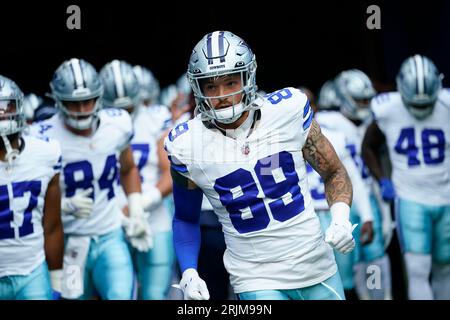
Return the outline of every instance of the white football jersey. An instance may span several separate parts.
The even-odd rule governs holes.
[[[243,135],[235,139],[225,135],[215,127],[202,122],[200,116],[179,125],[172,129],[165,141],[165,146],[172,164],[172,168],[197,184],[209,200],[223,227],[227,249],[224,256],[225,266],[230,274],[231,282],[236,293],[265,289],[293,289],[317,284],[334,274],[337,269],[331,247],[324,242],[318,218],[314,211],[307,182],[305,162],[302,152],[313,117],[313,112],[305,95],[296,88],[286,88],[265,96],[258,111],[254,112],[255,120],[248,136]]]
[[[152,121],[157,128],[158,126],[161,133],[172,127],[172,115],[168,106],[157,104],[155,104],[148,107],[141,107],[141,109],[147,110],[151,115],[153,120]]]
[[[27,275],[45,261],[43,225],[43,210],[48,184],[53,177],[61,171],[61,149],[59,143],[54,140],[45,141],[35,137],[23,136],[24,147],[12,170],[8,171],[6,162],[0,161],[0,278],[9,275]]]
[[[346,143],[346,147],[358,169],[360,170],[362,177],[367,187],[371,190],[372,188],[373,179],[368,168],[365,164],[361,156],[361,151],[362,141],[369,122],[365,122],[358,126],[348,119],[338,111],[322,111],[317,113],[316,117],[316,121],[320,124],[322,128],[325,128],[343,133],[345,135]]]
[[[308,177],[308,181],[313,203],[314,209],[318,211],[323,211],[330,210],[326,199],[325,186],[323,180],[319,174],[306,162]],[[348,150],[346,148],[346,142],[345,135],[340,132],[334,130],[330,130],[325,127],[321,126],[321,130],[323,134],[330,142],[334,148],[339,158],[342,159],[349,156]],[[321,113],[317,113],[316,116],[319,114]]]
[[[371,106],[377,125],[385,135],[392,167],[392,178],[398,197],[420,203],[432,205],[450,205],[450,91],[442,89],[432,114],[424,120],[418,120],[411,115],[402,102],[400,94],[396,92],[382,94],[372,99]]]
[[[131,144],[134,159],[140,173],[142,188],[142,192],[144,193],[156,185],[159,179],[160,175],[158,164],[157,143],[162,136],[168,124],[168,119],[163,114],[151,109],[157,106],[147,108],[140,108],[133,122],[134,135]],[[154,209],[153,209],[149,216],[152,231],[157,232],[162,232],[171,230],[171,217],[163,201],[162,202]],[[161,105],[157,107],[163,108]]]
[[[63,215],[62,220],[65,234],[84,235],[102,235],[121,227],[120,216],[121,212],[115,198],[115,193],[119,172],[119,155],[128,146],[133,134],[131,119],[128,113],[124,110],[111,108],[99,111],[99,125],[94,134],[88,137],[73,134],[65,126],[63,118],[58,114],[47,120],[36,124],[31,127],[31,134],[44,136],[59,140],[61,144],[63,159],[60,180],[62,197],[72,197],[78,191],[90,188],[94,189],[92,196],[94,200],[93,210],[89,218],[81,219],[71,215]]]

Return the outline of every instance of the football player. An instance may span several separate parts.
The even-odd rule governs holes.
[[[163,122],[164,126],[164,130],[170,128],[172,124],[172,116],[168,106],[158,103],[160,94],[160,89],[158,80],[154,76],[152,72],[149,69],[139,65],[133,66],[133,70],[137,78],[139,85],[139,96],[141,100],[141,105],[146,108],[151,112],[152,116],[157,123]]]
[[[317,115],[318,122],[325,125],[330,129],[338,131],[344,134],[347,140],[346,147],[360,171],[362,177],[371,193],[371,201],[373,220],[374,239],[371,243],[361,247],[356,258],[355,273],[355,286],[360,298],[380,300],[385,299],[391,299],[391,279],[389,258],[385,251],[386,243],[392,230],[389,210],[382,210],[376,195],[376,186],[373,182],[368,170],[361,158],[361,144],[364,133],[370,121],[371,116],[368,103],[375,93],[372,83],[366,74],[356,69],[342,71],[334,80],[334,86],[339,104],[339,112],[322,112]],[[380,272],[382,280],[380,286],[375,286],[369,290],[367,283],[368,269],[369,265],[374,265]],[[355,232],[359,233],[359,227]],[[357,218],[356,214],[352,216]]]
[[[450,299],[450,159],[450,92],[442,89],[442,76],[432,61],[425,56],[415,55],[406,59],[401,66],[397,78],[397,91],[381,94],[373,99],[371,107],[375,118],[368,128],[363,144],[363,156],[373,175],[380,184],[383,198],[388,201],[396,200],[396,216],[397,228],[407,273],[408,285],[408,295],[410,299]],[[387,144],[392,168],[392,179],[383,171],[377,151],[384,140]],[[429,280],[431,272],[431,286]]]
[[[352,186],[347,174],[332,146],[322,134],[305,95],[296,88],[285,88],[262,97],[257,94],[255,56],[248,45],[239,37],[228,31],[218,31],[206,34],[195,47],[190,57],[187,75],[197,102],[197,117],[174,127],[164,141],[171,163],[175,209],[173,225],[175,250],[182,273],[180,284],[185,299],[209,299],[209,293],[205,282],[200,278],[196,269],[200,242],[199,218],[203,192],[211,203],[222,225],[227,246],[224,256],[224,262],[234,290],[240,299],[345,299],[332,248],[344,253],[350,253],[355,246],[349,215],[352,196]],[[305,159],[323,177],[332,221],[324,236],[312,205],[306,178]]]
[[[316,120],[321,127],[323,133],[328,139],[333,146],[346,169],[352,182],[353,188],[353,203],[355,204],[356,210],[352,207],[350,217],[354,222],[361,223],[361,228],[356,229],[362,234],[357,240],[355,250],[350,254],[345,255],[335,252],[336,261],[343,284],[345,294],[348,299],[355,299],[356,297],[354,278],[354,267],[358,259],[361,244],[366,244],[371,242],[373,238],[373,218],[369,195],[370,193],[361,176],[346,146],[347,140],[344,134],[338,131],[328,129],[327,123],[320,122],[323,118],[319,115],[324,112],[329,112],[339,104],[336,94],[333,81],[327,81],[321,88],[319,94],[318,105],[314,108]],[[310,165],[307,165],[308,178],[314,207],[321,222],[322,228],[328,227],[330,220],[329,208],[327,203],[322,180],[319,174],[312,169]],[[360,292],[358,292],[359,298],[363,298]],[[309,92],[308,96],[313,94]]]
[[[130,242],[133,247],[131,253],[137,273],[137,279],[140,285],[139,297],[145,300],[164,300],[170,287],[170,282],[174,260],[171,220],[172,216],[168,211],[163,202],[164,197],[172,192],[172,183],[170,173],[170,165],[163,147],[165,132],[166,120],[150,109],[143,106],[142,95],[139,94],[139,84],[137,78],[133,72],[133,67],[124,61],[115,60],[108,63],[101,69],[100,74],[105,90],[103,97],[103,103],[106,108],[117,108],[126,110],[132,115],[134,134],[131,143],[135,163],[139,170],[142,187],[143,206],[146,213],[149,225],[153,235],[152,247],[144,246],[132,240]]]
[[[135,65],[133,69],[139,83],[139,96],[142,101],[142,105],[146,107],[150,107],[158,104],[160,92],[160,88],[158,80],[156,79],[154,75],[149,69],[145,67],[140,65]]]
[[[101,110],[101,99],[103,92],[103,85],[94,67],[84,60],[73,58],[62,63],[55,72],[50,84],[51,91],[59,110],[58,114],[32,127],[32,133],[57,139],[61,142],[63,159],[60,183],[62,191],[61,203],[66,241],[65,250],[62,295],[66,299],[91,298],[93,289],[103,299],[128,299],[132,298],[133,278],[132,263],[122,227],[122,213],[116,201],[115,184],[118,175],[128,198],[129,216],[126,227],[127,237],[145,238],[148,232],[141,200],[141,187],[138,169],[134,164],[130,143],[133,134],[131,118],[126,111],[118,109]]]
[[[61,169],[61,147],[56,140],[44,140],[22,134],[26,126],[26,115],[23,105],[24,96],[18,86],[10,79],[0,76],[0,299],[16,300],[31,299],[43,300],[52,299],[52,287],[55,292],[61,292],[61,284],[64,243],[60,204],[59,173]]]

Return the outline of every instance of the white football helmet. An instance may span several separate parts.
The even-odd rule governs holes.
[[[438,97],[438,94],[442,87],[443,74],[440,74],[434,63],[427,57],[419,55],[414,55],[414,56],[407,58],[402,64],[396,78],[397,88],[408,111],[419,120],[424,119],[431,114]]]
[[[363,72],[357,69],[351,69],[340,73],[336,78],[335,81],[336,94],[340,101],[340,110],[347,118],[362,121],[367,120],[371,115],[369,105],[371,99],[375,96],[376,92],[369,77]]]
[[[204,36],[194,48],[189,61],[187,76],[196,100],[196,113],[200,113],[204,120],[214,120],[224,123],[233,123],[240,117],[243,112],[252,108],[254,102],[257,97],[256,74],[256,70],[257,66],[255,56],[249,46],[239,37],[228,31],[215,31]],[[242,90],[229,95],[210,97],[205,96],[202,90],[201,81],[210,78],[220,77],[236,73],[240,73],[242,84]],[[243,93],[241,101],[229,107],[218,110],[215,109],[211,102],[211,99],[222,99],[239,93]]]
[[[25,129],[26,125],[25,115],[23,105],[24,94],[16,84],[15,82],[10,79],[0,75],[0,132],[1,140],[6,151],[6,155],[5,159],[10,165],[19,155],[19,150],[13,149],[11,145],[9,136],[19,133],[19,134]]]
[[[100,77],[104,87],[103,102],[105,108],[123,108],[130,112],[131,116],[136,115],[136,111],[140,104],[140,85],[131,65],[124,61],[118,60],[113,60],[105,65],[100,71]]]
[[[73,58],[62,63],[55,72],[52,80],[49,85],[52,91],[52,96],[64,117],[66,124],[73,128],[81,130],[87,129],[91,127],[101,107],[101,97],[103,93],[103,86],[96,70],[91,64],[82,59]],[[71,111],[65,106],[65,102],[74,101],[85,101],[83,100],[95,99],[95,106],[93,110],[89,112],[77,112]]]

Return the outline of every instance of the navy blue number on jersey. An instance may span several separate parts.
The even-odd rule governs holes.
[[[356,149],[356,145],[354,144],[347,144],[345,147],[349,152],[356,166],[360,171],[362,178],[365,179],[369,177],[369,170],[360,156],[357,154]]]
[[[292,97],[292,93],[286,88],[285,88],[266,95],[267,99],[272,103],[270,104],[277,104],[283,100]]]
[[[314,174],[313,178],[319,180],[319,183],[315,184],[310,183],[310,185],[318,185],[318,187],[316,188],[310,188],[311,195],[313,199],[318,201],[326,199],[326,196],[324,188],[324,183],[323,179],[319,176]],[[309,163],[306,163],[307,174],[308,173],[309,174],[314,171],[314,170]],[[309,175],[308,178],[309,178],[313,175]]]
[[[22,225],[18,229],[19,233],[19,237],[23,237],[33,233],[34,230],[32,222],[32,210],[38,205],[38,197],[41,191],[41,181],[25,181],[19,182],[12,183],[12,198],[8,191],[7,185],[0,185],[0,240],[16,238],[14,229],[11,225],[14,219],[14,213],[11,209],[11,200],[28,196],[30,197],[28,205],[24,212]]]
[[[83,161],[68,163],[63,169],[64,179],[66,187],[66,197],[71,197],[75,195],[77,189],[81,189],[85,190],[90,188],[94,188],[94,177],[92,165],[89,161],[85,160]],[[113,153],[106,158],[104,169],[98,181],[99,189],[108,189],[108,199],[114,198],[114,188],[113,184],[118,175],[117,160],[116,156]],[[95,200],[95,192],[91,192],[91,198]]]
[[[173,141],[178,137],[184,133],[188,131],[189,127],[187,122],[184,122],[179,124],[173,129],[172,129],[168,135],[169,140],[172,141]]]
[[[111,117],[116,117],[122,115],[122,109],[114,108],[106,108],[104,109],[107,115]]]
[[[443,162],[445,157],[445,148],[446,142],[444,132],[439,129],[424,129],[421,134],[423,158],[423,161],[428,165],[435,165]],[[418,159],[419,149],[416,144],[415,132],[415,128],[411,127],[402,129],[396,144],[394,148],[397,153],[407,156],[408,162],[408,166],[411,167],[420,165],[420,160]]]
[[[141,171],[148,161],[149,157],[150,149],[150,145],[148,144],[132,144],[131,146],[133,151],[134,159],[138,159],[136,164],[138,168],[139,172]],[[144,181],[143,177],[144,176],[140,175],[141,181],[142,182]]]
[[[284,151],[258,160],[254,168],[254,172],[259,182],[262,189],[261,195],[251,172],[241,168],[215,181],[214,188],[219,195],[221,202],[229,213],[232,224],[239,233],[246,233],[265,229],[268,225],[270,221],[269,214],[264,204],[263,196],[272,199],[269,205],[273,218],[278,221],[282,222],[288,220],[304,211],[304,201],[299,184],[299,178],[295,169],[295,164],[292,155],[288,152]]]

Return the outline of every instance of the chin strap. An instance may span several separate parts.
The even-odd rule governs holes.
[[[14,163],[18,158],[20,154],[20,151],[16,149],[13,149],[11,145],[9,140],[5,134],[1,134],[1,137],[3,141],[4,145],[6,149],[6,154],[5,159],[8,164],[10,168],[14,165]]]

